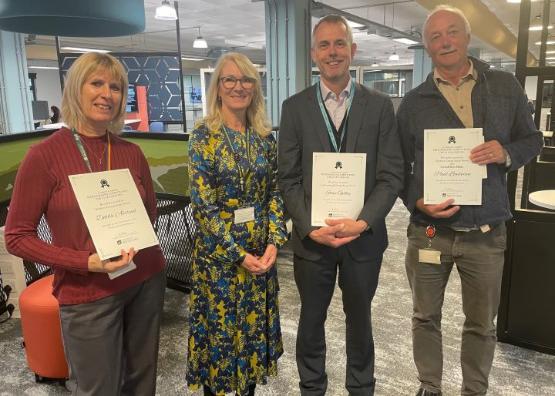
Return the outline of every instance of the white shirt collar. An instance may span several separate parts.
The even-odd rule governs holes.
[[[320,80],[320,87],[323,100],[326,101],[328,98],[330,94],[334,94],[333,91],[326,86],[323,80]],[[349,80],[347,84],[344,89],[340,92],[339,98],[342,96],[348,96],[350,92],[352,82],[352,78],[349,74]]]

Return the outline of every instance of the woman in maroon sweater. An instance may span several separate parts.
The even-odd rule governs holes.
[[[5,236],[8,251],[27,260],[51,265],[54,273],[54,295],[59,301],[63,338],[71,377],[75,379],[77,388],[74,393],[81,395],[102,395],[129,394],[146,395],[155,393],[160,318],[165,287],[164,260],[159,245],[136,252],[132,249],[112,261],[101,261],[97,254],[68,179],[69,175],[128,168],[134,180],[151,220],[156,218],[156,204],[149,167],[139,147],[114,135],[122,129],[128,85],[126,71],[116,58],[106,54],[88,53],[79,57],[68,71],[62,101],[62,110],[67,128],[63,128],[29,150],[18,171],[7,220]],[[52,234],[52,245],[41,241],[37,235],[37,225],[44,214]],[[107,275],[125,266],[132,261],[137,265],[135,269],[111,280]]]

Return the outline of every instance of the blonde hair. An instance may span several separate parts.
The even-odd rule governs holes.
[[[347,41],[349,45],[353,45],[353,35],[352,30],[346,18],[342,16],[335,14],[330,14],[321,18],[316,24],[313,29],[312,34],[312,43],[311,47],[314,48],[315,42],[315,36],[316,32],[320,25],[324,23],[335,24],[343,24],[346,29]]]
[[[236,65],[244,76],[252,78],[256,81],[253,90],[253,98],[247,110],[247,121],[250,127],[259,135],[264,137],[270,134],[271,130],[271,125],[268,120],[265,111],[264,97],[262,91],[260,75],[252,63],[245,55],[234,52],[223,54],[219,59],[214,70],[206,95],[207,99],[207,116],[196,123],[195,128],[204,124],[209,130],[220,130],[224,124],[224,120],[221,108],[222,104],[218,97],[218,92],[222,69],[227,63],[232,62]]]
[[[449,12],[458,15],[463,21],[465,29],[466,34],[470,36],[471,30],[470,24],[464,13],[460,9],[446,4],[442,4],[435,7],[430,13],[427,17],[423,24],[422,29],[422,38],[424,46],[427,47],[426,32],[427,26],[432,16],[441,11]]]
[[[112,133],[119,134],[123,128],[126,109],[128,82],[127,73],[121,62],[111,55],[93,52],[89,52],[84,54],[77,58],[68,71],[66,76],[62,100],[61,109],[64,121],[70,128],[78,128],[85,118],[82,107],[81,100],[82,88],[88,78],[99,69],[103,69],[110,73],[115,80],[119,81],[122,95],[120,105],[117,114],[109,124],[107,129]]]

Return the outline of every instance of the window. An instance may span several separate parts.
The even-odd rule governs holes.
[[[403,97],[412,87],[412,70],[363,70],[363,84],[368,87],[375,89],[392,97]]]

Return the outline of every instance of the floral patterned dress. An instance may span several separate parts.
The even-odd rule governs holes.
[[[253,132],[243,133],[229,129],[210,131],[204,126],[193,131],[189,142],[191,201],[194,217],[198,224],[193,259],[193,284],[190,296],[190,326],[188,342],[187,384],[192,391],[206,384],[217,395],[234,392],[240,395],[247,395],[249,386],[258,383],[265,384],[267,375],[277,375],[277,361],[283,352],[278,306],[278,285],[276,265],[263,275],[254,276],[239,264],[246,252],[261,256],[269,243],[279,248],[286,242],[286,231],[283,214],[283,203],[277,187],[277,158],[275,141],[272,135],[264,138]],[[234,224],[235,209],[254,206],[254,221]],[[241,175],[245,186],[241,192]]]

